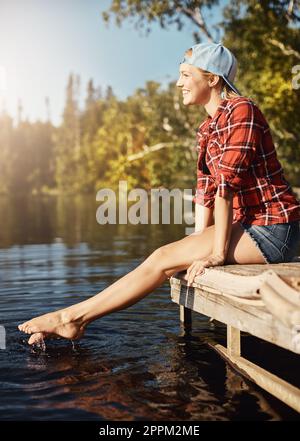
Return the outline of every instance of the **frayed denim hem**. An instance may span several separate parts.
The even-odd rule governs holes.
[[[253,241],[256,246],[259,250],[264,259],[266,264],[270,264],[271,263],[267,257],[264,252],[261,248],[256,238],[251,231],[247,230],[240,222],[240,224],[245,232],[246,232]]]

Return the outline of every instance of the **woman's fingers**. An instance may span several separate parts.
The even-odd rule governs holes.
[[[204,271],[204,265],[203,267],[199,268],[196,273],[196,275],[202,274]]]
[[[194,277],[194,269],[193,272],[190,273],[190,276],[189,276],[187,285],[190,286],[192,285]]]
[[[193,278],[193,275],[195,264],[194,262],[189,269],[189,273],[187,275],[187,285],[190,286],[192,282]]]
[[[199,261],[200,262],[194,262],[190,268],[189,266],[189,272],[187,276],[188,280],[188,286],[190,286],[193,282],[195,277],[198,273],[203,271],[203,263]]]
[[[188,267],[187,271],[187,275],[189,275],[194,268],[197,263],[197,261],[195,261]]]
[[[203,273],[205,268],[211,266],[215,266],[217,263],[215,261],[208,259],[204,260],[197,260],[192,263],[187,270],[187,278],[188,282],[187,283],[189,287],[193,282],[195,277],[196,276]]]

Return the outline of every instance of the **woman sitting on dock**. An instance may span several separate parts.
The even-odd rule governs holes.
[[[89,323],[108,314],[131,306],[152,292],[178,271],[186,270],[189,284],[206,268],[227,264],[259,264],[289,262],[297,254],[300,241],[299,223],[300,217],[300,205],[284,175],[278,159],[268,124],[256,104],[249,98],[241,95],[233,84],[237,68],[236,57],[220,43],[200,43],[187,50],[179,68],[180,76],[176,84],[182,91],[184,106],[199,105],[204,107],[208,115],[197,131],[198,148],[196,206],[196,232],[179,240],[162,246],[149,255],[139,266],[99,293],[86,300],[66,308],[37,317],[18,326],[19,330],[32,335],[27,343],[32,344],[44,338],[58,336],[68,339],[79,339]]]

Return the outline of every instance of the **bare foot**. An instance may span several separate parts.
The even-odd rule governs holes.
[[[85,324],[81,322],[74,321],[70,319],[70,314],[65,310],[60,310],[51,313],[45,314],[18,325],[18,329],[23,332],[29,334],[34,334],[38,333],[44,335],[47,339],[51,336],[59,336],[68,339],[76,340],[82,337],[84,333],[85,328]],[[30,341],[34,342],[36,338],[38,339],[42,335],[29,339],[28,343],[31,344]]]
[[[44,341],[46,337],[46,334],[39,332],[41,333],[35,333],[31,335],[28,341],[29,346],[30,345],[34,345],[43,348],[41,349],[45,349],[45,345]]]
[[[44,349],[46,348],[44,340],[51,338],[55,339],[59,339],[62,337],[60,337],[55,334],[51,334],[40,332],[36,333],[33,333],[30,337],[28,341],[29,346],[30,345],[34,345],[40,347]]]

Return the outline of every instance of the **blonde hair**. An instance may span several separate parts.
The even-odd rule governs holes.
[[[226,99],[229,99],[234,98],[240,96],[230,88],[230,87],[225,81],[223,78],[219,76],[220,89],[220,93],[224,92],[223,93]],[[208,71],[202,69],[198,67],[194,67],[209,80],[214,74]],[[190,57],[192,56],[192,50],[191,48],[186,51],[185,52],[185,56]]]

